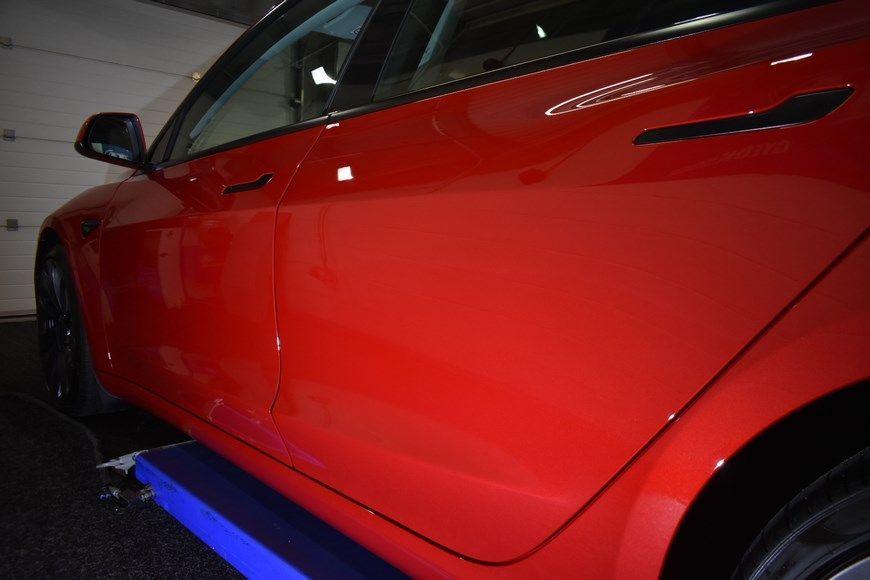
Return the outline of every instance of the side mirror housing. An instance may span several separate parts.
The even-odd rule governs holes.
[[[139,118],[135,114],[123,113],[99,113],[88,118],[81,128],[75,143],[75,150],[84,156],[109,163],[137,169],[144,165],[146,150],[144,136]]]

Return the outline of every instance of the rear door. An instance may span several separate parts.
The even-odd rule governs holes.
[[[276,11],[232,48],[183,106],[177,120],[166,129],[152,152],[155,169],[134,176],[119,187],[103,227],[102,283],[106,293],[107,332],[113,372],[162,396],[265,451],[284,459],[288,455],[269,414],[276,393],[279,367],[273,279],[273,249],[276,206],[294,174],[322,130],[325,109],[344,61],[371,8],[371,2],[361,1],[301,2],[289,9]]]
[[[870,222],[864,142],[868,131],[868,13],[860,0],[831,3],[784,2],[551,2],[415,0],[368,105],[335,115],[302,166],[279,209],[276,252],[277,307],[282,350],[281,388],[273,414],[298,469],[468,559],[502,563],[527,554],[567,522],[819,274]]]

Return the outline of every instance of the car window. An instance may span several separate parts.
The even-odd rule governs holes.
[[[464,78],[628,36],[766,3],[758,0],[585,0],[581,2],[574,0],[413,0],[385,67],[384,73],[374,96],[379,100]]]
[[[169,160],[182,159],[206,150],[261,133],[321,116],[337,81],[340,70],[371,11],[374,0],[340,0],[331,3],[299,25],[298,18],[291,21],[292,10],[270,24],[215,74],[210,74],[206,79],[207,84],[190,107],[182,122]]]
[[[167,123],[152,145],[148,154],[148,162],[155,164],[159,164],[165,160],[167,153],[168,146],[172,133],[172,129],[176,121],[177,117],[172,117]]]

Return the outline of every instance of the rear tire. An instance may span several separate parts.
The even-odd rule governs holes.
[[[123,408],[123,402],[106,392],[98,382],[91,362],[90,351],[68,258],[62,246],[56,244],[41,257],[35,273],[38,330],[40,353],[44,379],[49,401],[60,411],[73,416],[86,416]]]
[[[767,525],[750,547],[734,575],[734,579],[747,580],[770,579],[834,578],[838,580],[850,580],[870,577],[870,447],[820,477],[788,503]]]

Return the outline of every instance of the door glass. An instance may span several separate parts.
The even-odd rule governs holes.
[[[375,0],[340,0],[330,4],[299,25],[296,11],[292,9],[266,28],[215,74],[207,76],[208,84],[199,95],[182,122],[170,159],[177,160],[225,144],[322,115],[350,49],[371,11]]]
[[[156,140],[152,145],[148,155],[148,161],[154,164],[158,164],[164,161],[168,152],[167,150],[169,142],[171,138],[173,128],[178,118],[174,116],[168,121]]]
[[[383,99],[510,66],[644,32],[762,4],[770,0],[590,0],[581,2],[574,0],[413,0],[409,13],[403,24],[389,58],[380,84],[376,92],[376,99]]]

